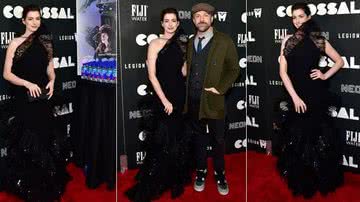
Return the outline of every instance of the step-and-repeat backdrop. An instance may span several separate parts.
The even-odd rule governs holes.
[[[160,13],[162,9],[169,7],[175,7],[179,12],[182,26],[187,34],[194,34],[194,29],[191,18],[191,8],[197,1],[188,0],[186,1],[164,1],[158,0],[150,1],[131,0],[127,1],[120,1],[120,23],[121,37],[120,82],[121,89],[118,92],[119,97],[118,104],[123,113],[120,119],[123,123],[123,128],[119,128],[120,140],[122,147],[120,153],[128,155],[129,168],[133,168],[142,163],[146,155],[141,145],[146,135],[141,129],[141,118],[152,112],[148,108],[144,107],[146,102],[147,96],[146,90],[150,84],[147,78],[147,71],[145,63],[147,50],[149,42],[153,39],[159,37],[160,31]],[[231,153],[243,151],[246,147],[245,129],[247,124],[252,124],[251,116],[246,120],[245,108],[246,104],[245,100],[245,90],[246,44],[244,38],[245,34],[245,1],[233,0],[225,0],[223,1],[205,1],[216,7],[214,25],[218,30],[226,33],[231,36],[234,42],[238,47],[239,61],[241,68],[241,75],[231,89],[227,97],[227,109],[228,113],[227,122],[227,152]]]
[[[294,32],[291,22],[291,5],[297,1],[285,0],[279,0],[265,1],[256,0],[252,1],[248,1],[248,30],[247,34],[248,48],[248,54],[247,58],[248,66],[248,71],[250,82],[248,86],[248,116],[251,120],[253,116],[256,121],[257,128],[248,127],[248,143],[249,149],[263,151],[271,146],[269,141],[274,137],[275,133],[273,133],[274,107],[276,101],[284,95],[284,89],[283,84],[279,76],[279,66],[278,59],[282,40],[286,35]],[[308,1],[313,17],[321,27],[324,35],[343,58],[345,65],[334,77],[330,79],[330,90],[341,97],[341,107],[333,108],[331,113],[335,121],[336,126],[339,130],[344,145],[343,164],[347,170],[355,171],[359,172],[360,158],[360,84],[359,80],[360,70],[360,48],[359,44],[360,40],[360,1],[353,1],[349,0],[343,1],[333,0],[335,1],[314,0]],[[327,57],[323,57],[318,65],[321,67],[331,67],[334,63]],[[250,107],[250,103],[259,99],[261,104],[259,108]]]
[[[63,129],[68,135],[71,127],[71,116],[74,110],[72,95],[75,91],[76,85],[76,60],[77,62],[76,53],[76,1],[42,0],[20,0],[16,1],[12,0],[0,0],[0,25],[0,71],[2,75],[6,51],[10,41],[19,34],[20,36],[24,31],[24,27],[21,21],[23,7],[29,4],[36,4],[41,7],[42,17],[42,21],[53,34],[54,50],[54,61],[56,77],[55,87],[53,100],[54,104],[53,111],[59,127]],[[8,82],[6,82],[1,75],[0,80],[0,106],[4,107],[12,103],[12,98],[10,95]],[[2,134],[0,134],[0,145],[1,153],[0,157],[7,156],[7,149],[4,145],[4,140]]]

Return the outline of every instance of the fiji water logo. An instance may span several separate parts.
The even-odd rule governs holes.
[[[354,131],[346,130],[346,134],[345,136],[346,140],[346,144],[349,145],[353,146],[360,147],[360,132],[356,131]]]
[[[282,43],[282,42],[284,39],[288,34],[288,29],[274,29],[274,37],[275,43]]]
[[[13,40],[15,37],[15,32],[0,32],[0,44],[2,49],[4,49],[8,48],[8,46],[11,40]]]
[[[249,107],[255,108],[258,109],[260,108],[260,96],[254,95],[248,95],[248,103]]]
[[[143,164],[144,159],[145,161],[146,156],[146,152],[144,151],[139,151],[141,152],[136,152],[136,162],[139,166],[139,164]]]
[[[134,21],[147,21],[147,15],[149,6],[147,5],[142,5],[132,4],[131,7],[131,20]]]
[[[246,47],[247,45],[247,43],[254,42],[256,41],[255,37],[254,37],[252,32],[250,31],[246,33],[244,33],[238,34],[238,39],[237,41],[238,47]]]

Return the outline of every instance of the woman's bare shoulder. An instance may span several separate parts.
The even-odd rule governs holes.
[[[290,35],[286,35],[283,39],[281,45],[281,49],[283,49],[284,48],[287,41],[287,40],[293,36],[291,33]]]
[[[167,41],[166,39],[162,38],[158,38],[154,39],[150,42],[149,47],[149,49],[154,50],[156,52],[157,52],[163,48]]]
[[[25,39],[21,37],[17,37],[13,39],[12,39],[9,44],[9,48],[16,49]]]
[[[293,36],[293,34],[288,34],[290,35],[286,35],[283,40],[283,43],[285,43],[289,38]]]
[[[157,47],[160,46],[160,47],[163,46],[166,42],[167,40],[163,38],[155,38],[157,39],[153,39],[150,43],[150,44],[148,45]]]

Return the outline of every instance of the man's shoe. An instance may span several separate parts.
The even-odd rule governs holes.
[[[197,170],[197,173],[195,179],[194,186],[194,190],[198,192],[202,192],[205,188],[205,180],[207,173],[207,169],[203,170]]]
[[[229,193],[229,189],[225,176],[225,171],[217,172],[215,170],[215,177],[217,185],[217,191],[218,189],[219,194],[223,195],[227,195]]]

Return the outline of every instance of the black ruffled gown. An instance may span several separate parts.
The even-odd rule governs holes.
[[[291,99],[286,100],[291,106],[282,105],[283,110],[287,111],[285,120],[281,126],[281,135],[283,144],[281,147],[279,158],[277,164],[279,172],[286,180],[289,187],[295,195],[302,195],[307,198],[311,197],[319,190],[323,195],[334,190],[343,183],[342,158],[339,138],[333,124],[328,109],[330,105],[334,104],[333,96],[328,92],[326,82],[319,79],[313,81],[310,77],[310,73],[311,69],[317,68],[321,54],[321,50],[317,45],[325,40],[318,36],[317,39],[311,35],[309,30],[304,30],[300,29],[293,37],[288,40],[287,45],[291,50],[288,49],[284,51],[288,66],[288,74],[297,93],[307,106],[307,111],[303,114],[299,114],[295,112]]]
[[[146,157],[136,177],[137,181],[136,185],[129,189],[126,194],[131,201],[142,202],[147,202],[159,198],[164,191],[171,190],[172,197],[174,198],[182,194],[185,184],[191,182],[189,160],[189,148],[190,136],[184,132],[184,122],[182,114],[185,100],[185,81],[181,71],[184,61],[184,49],[185,45],[179,40],[177,34],[159,51],[156,63],[156,74],[165,95],[172,104],[174,108],[173,112],[170,116],[164,113],[164,107],[154,92],[153,115],[144,120],[145,124],[144,128],[148,132],[145,142]]]
[[[12,90],[15,97],[15,118],[9,120],[7,134],[0,134],[7,136],[9,144],[8,154],[5,160],[5,170],[1,170],[2,174],[0,181],[0,190],[15,194],[26,201],[33,202],[47,202],[58,201],[65,188],[66,184],[70,178],[65,168],[70,156],[70,152],[66,134],[62,133],[55,129],[54,118],[51,105],[48,100],[38,100],[31,102],[28,101],[26,87],[14,86]],[[49,36],[42,35],[36,36],[32,35],[17,48],[13,60],[12,70],[14,74],[43,88],[47,85],[48,81],[46,70],[51,56],[48,53],[52,54],[52,46]]]

